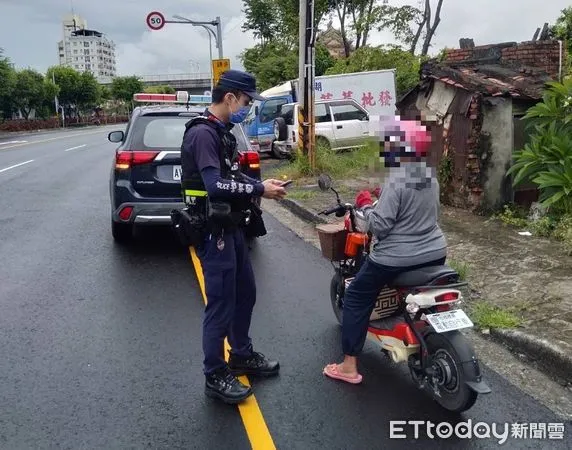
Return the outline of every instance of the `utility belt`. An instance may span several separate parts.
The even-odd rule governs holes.
[[[224,233],[243,229],[247,237],[257,237],[265,235],[266,231],[262,217],[262,211],[253,201],[243,205],[239,210],[233,209],[230,202],[209,199],[205,193],[199,196],[196,191],[185,191],[185,199],[187,206],[181,210],[171,210],[171,217],[172,224],[179,239],[184,246],[192,246],[196,248],[201,248],[207,236],[212,235],[219,236]],[[187,192],[193,192],[194,204],[189,204]],[[197,197],[201,197],[199,201],[195,201]]]

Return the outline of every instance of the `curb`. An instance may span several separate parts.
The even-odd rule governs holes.
[[[529,359],[542,371],[548,376],[552,378],[556,377],[568,383],[572,383],[572,347],[563,342],[558,345],[556,345],[539,337],[522,332],[515,329],[490,329],[490,335],[491,339],[503,345],[513,352],[524,354]],[[294,200],[285,198],[277,201],[283,206],[301,219],[317,224],[328,223],[328,221],[307,208],[300,203]]]
[[[329,223],[327,220],[321,217],[307,208],[302,205],[298,202],[294,200],[283,198],[277,202],[302,219],[316,224],[324,224]]]
[[[567,383],[572,383],[572,347],[562,341],[557,345],[544,339],[538,337],[515,329],[490,329],[490,335],[492,339],[504,345],[514,352],[518,352],[523,354],[539,366],[537,367],[551,377],[557,376]]]

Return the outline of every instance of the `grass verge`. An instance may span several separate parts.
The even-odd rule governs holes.
[[[508,309],[497,306],[485,301],[479,301],[470,306],[471,313],[471,317],[476,326],[481,329],[496,328],[514,328],[520,326],[522,323],[522,319],[517,315],[515,313],[513,308]]]
[[[455,259],[450,259],[447,263],[450,267],[458,273],[460,278],[462,281],[466,281],[470,268],[469,264],[461,261],[453,260]]]
[[[312,172],[308,157],[297,153],[295,157],[291,162],[269,172],[269,177],[280,179],[290,179],[297,180],[312,177],[322,173],[327,173],[334,179],[338,179],[351,178],[359,175],[363,175],[364,171],[374,171],[380,168],[379,157],[379,147],[372,143],[366,140],[366,145],[357,149],[345,151],[335,151],[319,145],[316,149],[316,170]]]
[[[528,220],[526,211],[513,205],[505,205],[503,212],[493,215],[492,219],[499,220],[506,225],[510,226],[531,232],[534,236],[552,238],[562,242],[565,250],[570,255],[572,255],[572,215],[549,214],[537,220]]]

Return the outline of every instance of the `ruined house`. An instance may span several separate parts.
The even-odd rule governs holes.
[[[513,188],[512,179],[505,174],[511,165],[513,152],[522,148],[527,138],[525,127],[521,119],[529,107],[542,100],[545,82],[559,79],[566,52],[558,41],[546,40],[517,43],[513,42],[475,47],[471,41],[462,40],[462,48],[446,51],[442,60],[431,60],[421,67],[419,84],[401,98],[397,104],[398,111],[403,117],[414,118],[425,115],[437,117],[437,124],[433,129],[434,141],[430,159],[440,174],[445,203],[475,211],[488,211],[508,202],[513,202],[528,205],[537,199],[537,190],[531,185]]]

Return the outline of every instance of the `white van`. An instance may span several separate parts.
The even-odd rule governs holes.
[[[335,150],[340,150],[361,147],[369,134],[369,112],[353,99],[338,100],[320,100],[315,102],[315,128],[316,144]],[[287,157],[294,154],[297,148],[298,136],[298,117],[299,103],[294,103],[282,105],[280,116],[274,120],[274,138],[272,151],[276,157]]]

